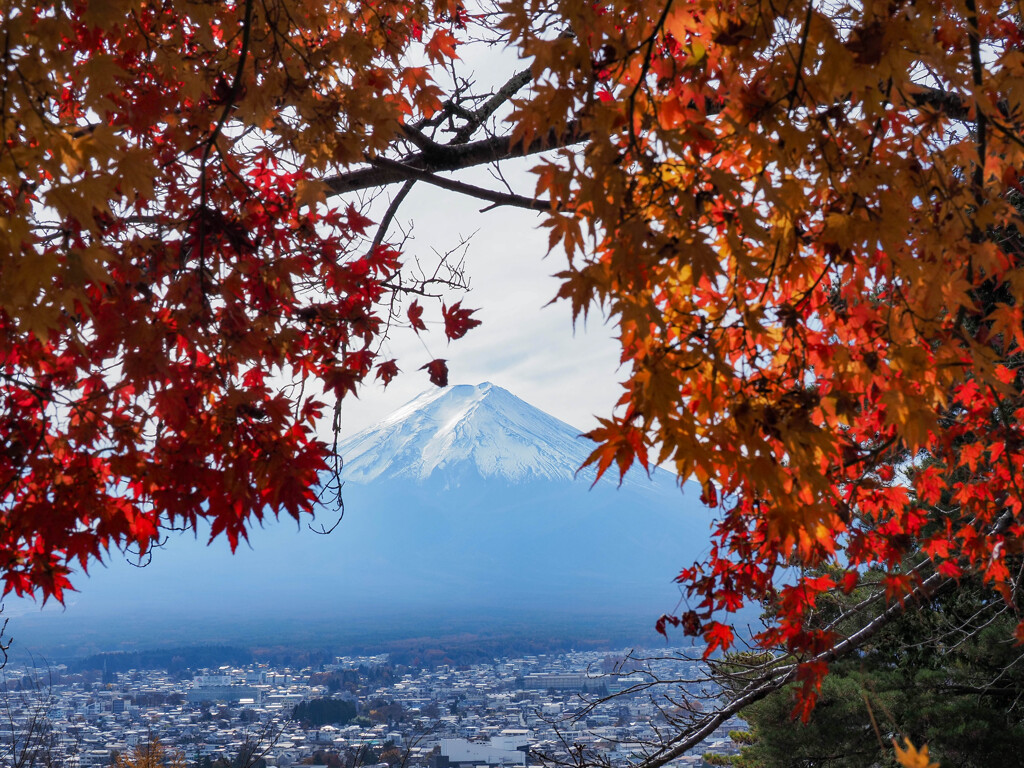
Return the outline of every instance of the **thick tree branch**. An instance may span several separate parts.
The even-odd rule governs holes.
[[[478,198],[500,206],[512,206],[542,212],[552,211],[550,201],[538,200],[512,193],[500,192],[454,180],[437,176],[430,172],[410,167],[405,164],[380,158],[372,161],[375,167],[401,174],[401,178],[408,180],[418,180],[445,189]]]
[[[332,196],[406,181],[410,178],[422,178],[418,173],[425,173],[427,177],[437,173],[460,170],[506,159],[519,158],[585,141],[587,137],[580,129],[578,122],[572,121],[562,133],[552,131],[527,145],[512,142],[509,136],[496,137],[459,145],[437,145],[428,152],[415,153],[400,161],[377,158],[367,167],[324,179]]]
[[[498,136],[463,144],[471,122],[458,131],[450,144],[437,144],[420,133],[405,132],[407,137],[420,147],[421,151],[400,160],[374,160],[369,166],[325,178],[331,196],[404,182],[413,177],[432,183],[433,174],[464,169],[508,159],[520,158],[582,142],[589,137],[581,128],[579,122],[574,120],[562,132],[552,131],[526,145],[512,142],[510,136]],[[961,96],[936,89],[923,88],[905,96],[909,106],[932,108],[955,120],[968,120],[970,108]],[[514,77],[473,115],[483,120],[528,81],[528,71],[522,71]],[[549,206],[525,206],[484,195],[481,199],[549,211]],[[706,111],[709,116],[721,112],[722,104],[709,104]],[[453,189],[456,183],[443,180],[435,185]],[[474,195],[469,189],[454,190]]]
[[[450,144],[455,145],[467,143],[475,130],[487,120],[497,109],[530,81],[532,77],[530,70],[526,69],[517,73],[511,78],[477,110],[472,113],[466,124],[458,128]]]

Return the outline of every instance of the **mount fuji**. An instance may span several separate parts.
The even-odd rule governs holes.
[[[477,386],[459,385],[426,392],[396,411],[377,425],[343,442],[340,451],[345,460],[344,479],[364,485],[383,480],[425,480],[438,476],[457,485],[463,477],[473,476],[516,484],[538,480],[571,481],[589,453],[589,448],[574,429],[490,383],[484,383]]]
[[[249,545],[230,557],[225,542],[180,537],[156,552],[147,568],[132,568],[118,556],[75,583],[80,590],[63,613],[29,611],[11,621],[14,633],[31,638],[44,631],[82,635],[87,625],[105,626],[122,636],[158,624],[219,631],[218,639],[232,640],[231,632],[275,631],[314,626],[327,635],[340,626],[424,626],[423,621],[461,627],[503,616],[534,623],[550,618],[639,616],[647,628],[658,614],[675,609],[680,595],[672,580],[681,568],[704,556],[709,545],[711,514],[696,500],[700,492],[662,469],[630,472],[621,484],[609,476],[594,483],[594,471],[578,471],[593,447],[578,430],[533,407],[498,386],[487,383],[431,390],[342,444],[345,514],[328,536],[283,521],[252,532]],[[325,508],[316,521],[330,527],[338,515]]]
[[[593,469],[580,470],[594,444],[581,437],[578,430],[519,399],[503,388],[487,382],[476,386],[460,385],[425,392],[374,426],[346,440],[338,449],[345,461],[343,480],[367,486],[384,481],[409,480],[420,482],[438,480],[451,487],[458,487],[464,480],[475,479],[517,485],[538,481],[573,482],[585,480],[588,487],[596,478]],[[656,479],[666,483],[674,482],[669,473],[656,469]],[[638,483],[636,475],[630,475],[625,479],[629,487],[642,487],[646,480]]]
[[[702,555],[709,539],[710,515],[696,502],[697,492],[682,494],[674,475],[661,469],[628,474],[620,486],[610,473],[596,483],[593,469],[578,471],[594,447],[579,431],[524,402],[500,387],[487,383],[475,386],[461,385],[425,393],[377,424],[342,443],[348,532],[368,544],[365,556],[376,564],[383,583],[396,576],[407,593],[415,586],[418,601],[458,602],[470,609],[499,604],[522,610],[544,608],[558,612],[654,610],[655,602],[662,611],[674,607],[672,577]]]

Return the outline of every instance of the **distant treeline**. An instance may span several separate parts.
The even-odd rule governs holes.
[[[339,699],[314,699],[307,702],[302,702],[295,706],[292,713],[292,719],[299,722],[308,727],[318,727],[329,724],[346,725],[356,716],[356,708],[353,703]]]
[[[607,634],[601,634],[600,627],[583,626],[576,632],[525,626],[517,632],[498,631],[464,632],[403,638],[379,638],[358,643],[342,643],[332,647],[311,648],[302,646],[254,644],[251,648],[223,645],[199,645],[160,649],[100,653],[68,662],[68,674],[79,674],[107,670],[108,675],[129,670],[163,669],[177,674],[186,670],[213,669],[225,665],[242,666],[254,663],[265,663],[276,668],[284,667],[321,669],[339,655],[367,655],[388,654],[388,663],[360,668],[363,684],[387,684],[390,675],[404,668],[432,668],[442,665],[458,667],[490,662],[497,658],[562,653],[574,648],[578,650],[611,650],[632,644],[622,642],[621,634],[612,628]],[[356,681],[336,680],[320,684],[336,683],[332,690],[351,689]],[[644,647],[639,643],[631,643],[636,647]]]
[[[560,637],[525,637],[512,635],[494,636],[482,636],[467,633],[459,635],[439,638],[417,638],[389,643],[389,660],[392,665],[419,668],[432,668],[442,665],[458,667],[492,662],[495,658],[510,657],[520,657],[528,655],[563,653],[582,644],[577,641]]]
[[[250,650],[231,646],[191,646],[177,648],[140,651],[125,651],[101,653],[71,662],[68,666],[70,672],[80,672],[106,669],[108,673],[123,672],[134,670],[164,669],[172,673],[188,669],[215,668],[225,665],[246,665],[253,662],[253,655]]]
[[[315,649],[303,647],[299,645],[293,646],[285,645],[267,646],[259,645],[252,648],[253,659],[259,663],[266,663],[275,668],[288,667],[298,668],[309,667],[317,667],[333,661],[335,656],[341,654],[343,651],[320,648]]]

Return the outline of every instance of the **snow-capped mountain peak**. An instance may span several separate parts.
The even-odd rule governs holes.
[[[340,450],[345,462],[343,476],[346,481],[365,484],[376,480],[402,478],[422,481],[441,472],[456,484],[464,477],[498,478],[517,483],[532,480],[571,480],[592,449],[592,444],[580,436],[580,431],[526,403],[500,387],[487,382],[477,385],[457,385],[429,391],[411,401],[376,425],[355,435],[341,444]]]

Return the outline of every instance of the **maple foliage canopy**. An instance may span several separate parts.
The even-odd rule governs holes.
[[[571,256],[561,293],[579,313],[600,305],[620,324],[623,362],[630,368],[618,412],[591,435],[601,443],[591,459],[601,469],[665,460],[704,486],[703,500],[723,513],[709,559],[679,573],[693,609],[662,621],[705,636],[710,653],[735,639],[723,617],[749,600],[769,602],[775,619],[755,640],[793,654],[800,662],[785,673],[805,682],[805,714],[830,659],[870,637],[870,625],[853,638],[805,622],[825,590],[853,590],[869,565],[884,570],[877,597],[900,604],[974,572],[1015,612],[1022,544],[1024,277],[1020,181],[1024,159],[1024,23],[1017,3],[972,1],[698,2],[534,3],[511,17],[510,30],[541,74],[534,102],[520,107],[518,130],[540,131],[555,104],[564,128],[573,119],[588,143],[538,167],[538,186],[558,209],[546,223]],[[529,20],[540,8],[558,8],[576,36],[540,39]],[[917,551],[928,557],[915,568],[905,564]]]
[[[399,372],[395,361],[379,359],[374,344],[390,320],[425,331],[419,302],[394,312],[402,261],[360,209],[335,197],[386,184],[423,182],[543,212],[551,243],[569,256],[561,294],[577,314],[602,310],[618,323],[627,378],[618,408],[593,434],[599,470],[667,462],[699,483],[722,517],[709,560],[680,572],[694,608],[664,621],[705,637],[710,652],[734,641],[725,616],[748,600],[771,600],[776,618],[757,641],[796,654],[810,702],[829,658],[859,641],[804,622],[824,590],[854,590],[869,565],[884,570],[880,595],[898,603],[976,572],[1009,605],[1016,605],[1014,560],[1022,551],[1024,269],[1019,229],[1024,132],[1024,34],[1019,6],[1000,0],[901,0],[815,3],[810,0],[510,0],[476,8],[405,0],[251,0],[211,4],[178,0],[11,3],[0,24],[4,67],[0,146],[0,324],[3,333],[0,564],[8,590],[61,596],[70,560],[99,557],[107,546],[147,545],[167,523],[195,527],[202,517],[234,542],[267,511],[308,512],[328,451],[313,435],[324,406],[301,385],[308,380],[340,397],[374,374],[386,382]],[[498,40],[528,68],[469,107],[436,83],[462,43]],[[437,173],[541,151],[533,194],[495,193]],[[477,323],[458,302],[440,306],[445,333],[457,339]],[[501,104],[510,104],[503,131],[478,137]],[[448,381],[443,359],[422,366],[435,384]],[[928,557],[915,569],[904,564],[917,551]]]
[[[61,598],[73,560],[85,567],[112,547],[146,550],[168,525],[194,529],[205,518],[212,537],[224,533],[233,547],[268,511],[296,517],[311,510],[330,453],[314,430],[329,397],[341,398],[373,375],[387,383],[399,370],[395,361],[381,359],[376,345],[392,315],[390,304],[402,286],[398,251],[372,236],[371,221],[353,204],[326,205],[325,173],[384,150],[402,126],[436,112],[441,96],[428,71],[454,56],[449,10],[443,4],[302,2],[155,2],[127,0],[39,3],[13,1],[0,12],[3,76],[0,109],[0,428],[5,445],[0,461],[0,566],[5,590]],[[477,322],[457,304],[444,310],[447,335],[460,336]],[[402,61],[414,44],[422,64]],[[431,377],[445,376],[444,361],[434,361]]]

